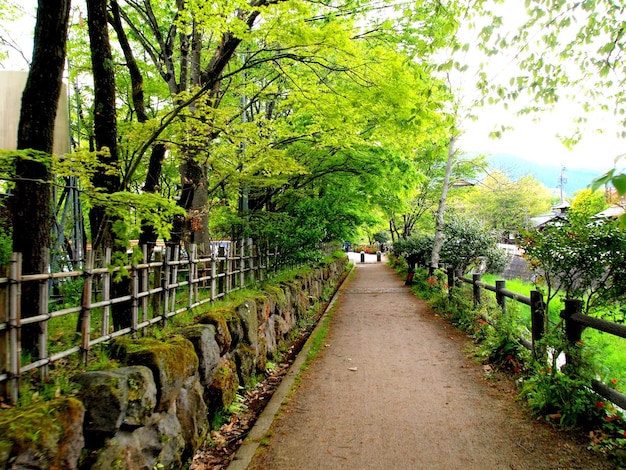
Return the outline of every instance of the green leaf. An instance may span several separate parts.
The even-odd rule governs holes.
[[[615,170],[613,169],[608,172],[594,179],[593,180],[590,186],[592,190],[593,191],[594,191],[605,185],[609,182],[610,182],[613,176],[613,174]]]
[[[626,174],[621,173],[613,177],[611,181],[613,185],[618,192],[619,195],[622,196],[626,193]]]

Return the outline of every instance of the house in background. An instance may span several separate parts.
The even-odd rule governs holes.
[[[626,208],[623,202],[618,204],[615,204],[604,210],[595,215],[594,218],[601,219],[615,219],[622,216],[626,215]]]
[[[549,224],[560,224],[567,219],[569,209],[571,205],[568,201],[562,201],[552,207],[552,211],[550,213],[530,218],[531,226],[539,230]]]

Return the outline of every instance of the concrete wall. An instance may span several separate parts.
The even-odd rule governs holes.
[[[0,71],[0,149],[16,150],[17,140],[17,133],[20,115],[22,93],[26,83],[28,72],[22,71]],[[55,125],[53,153],[58,154],[68,154],[70,149],[69,136],[69,117],[67,87],[63,85],[61,91]]]

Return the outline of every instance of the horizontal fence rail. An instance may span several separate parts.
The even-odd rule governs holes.
[[[277,249],[261,248],[248,240],[215,245],[208,257],[198,256],[196,246],[192,245],[188,251],[179,246],[169,247],[148,259],[148,251],[144,246],[142,262],[125,266],[112,266],[110,249],[101,260],[96,261],[93,252],[87,252],[82,271],[46,273],[24,275],[21,271],[21,253],[12,254],[8,275],[0,278],[0,393],[14,403],[18,398],[20,377],[29,372],[39,368],[41,380],[48,378],[48,366],[69,356],[79,354],[85,365],[94,346],[123,335],[145,333],[145,329],[156,324],[165,326],[171,317],[225,297],[229,293],[266,280],[281,269],[295,266],[287,265]],[[39,306],[36,312],[21,312],[20,299],[25,285],[39,285]],[[25,327],[37,327],[38,345],[35,358],[23,352],[21,338]],[[123,294],[119,293],[119,285],[124,285]],[[122,311],[122,323],[118,322]]]
[[[524,338],[518,338],[519,342],[537,357],[544,352],[538,351],[535,345],[544,336],[545,314],[545,305],[542,294],[537,291],[531,291],[530,297],[522,295],[506,289],[506,281],[502,280],[496,281],[496,285],[492,285],[482,282],[480,274],[473,274],[471,278],[462,276],[455,277],[453,269],[448,269],[448,279],[449,293],[455,287],[455,279],[473,286],[473,298],[475,306],[482,302],[481,290],[487,290],[495,293],[498,305],[506,312],[506,298],[510,299],[531,307],[531,340]],[[619,337],[626,338],[626,325],[621,324],[597,318],[582,314],[582,302],[578,300],[565,300],[565,309],[561,312],[561,316],[564,320],[567,339],[572,345],[580,342],[583,329],[589,327]],[[626,409],[626,395],[621,393],[598,380],[594,380],[590,386],[597,394],[623,409]],[[566,357],[566,362],[572,359]]]

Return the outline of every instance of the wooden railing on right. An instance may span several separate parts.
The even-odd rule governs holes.
[[[510,299],[531,307],[531,338],[519,338],[520,343],[531,351],[535,357],[540,357],[545,353],[536,347],[538,341],[543,338],[545,325],[545,305],[542,294],[537,291],[531,291],[529,297],[506,289],[506,280],[499,280],[493,285],[481,281],[481,275],[473,273],[471,277],[455,276],[454,270],[448,268],[448,284],[450,291],[456,286],[458,281],[472,285],[474,305],[479,305],[482,301],[482,290],[494,292],[499,306],[506,313],[506,299]],[[565,308],[561,311],[567,340],[572,344],[580,343],[584,328],[591,328],[626,339],[626,325],[621,324],[590,316],[582,313],[582,300],[564,300]],[[626,409],[626,395],[621,393],[598,380],[594,380],[589,385],[597,394],[613,403],[622,409]],[[571,363],[574,358],[566,357],[566,363]]]

